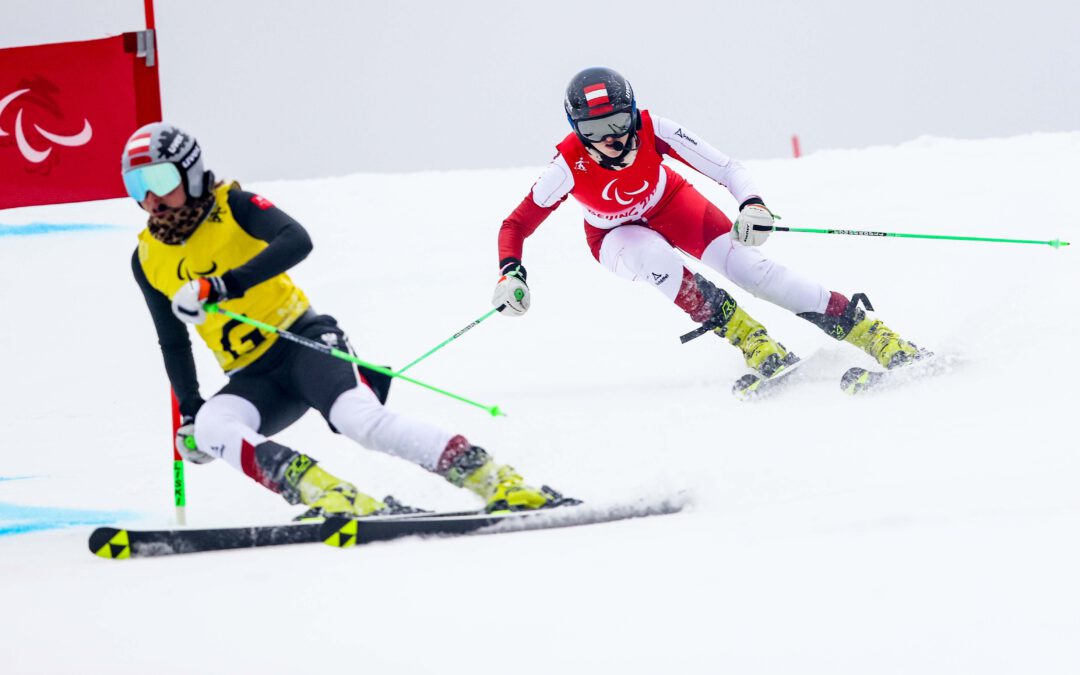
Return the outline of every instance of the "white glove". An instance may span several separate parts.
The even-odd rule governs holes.
[[[172,299],[172,312],[184,323],[202,324],[206,318],[206,313],[203,306],[206,303],[214,303],[223,301],[228,298],[225,287],[225,283],[221,277],[209,277],[192,280],[183,285],[176,293]]]
[[[771,230],[762,231],[754,229],[754,226],[761,226],[774,227],[774,215],[765,207],[758,204],[749,204],[742,209],[733,226],[732,233],[732,239],[744,245],[751,246],[760,246],[766,241],[771,233]]]
[[[181,421],[182,425],[177,431],[175,438],[175,445],[177,450],[184,459],[195,464],[204,464],[214,460],[214,456],[203,452],[197,448],[195,441],[194,433],[195,427],[193,418],[185,416]]]
[[[504,315],[514,317],[520,316],[527,312],[531,302],[529,289],[525,281],[526,275],[525,269],[520,263],[512,262],[503,267],[503,274],[498,280],[492,300],[492,304]]]

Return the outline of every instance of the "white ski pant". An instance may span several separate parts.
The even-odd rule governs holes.
[[[734,243],[729,234],[723,234],[711,242],[704,250],[701,261],[756,297],[763,299],[797,314],[805,312],[825,312],[831,293],[824,287],[765,257],[759,248]],[[603,239],[599,253],[599,263],[622,278],[646,283],[656,288],[673,303],[682,283],[684,262],[678,251],[659,233],[642,225],[624,225],[612,229]]]
[[[405,417],[384,407],[366,385],[360,385],[341,394],[334,402],[329,413],[329,422],[345,436],[365,447],[399,457],[434,471],[442,453],[454,435],[432,425]],[[233,394],[217,394],[210,399],[200,408],[195,421],[195,439],[199,450],[223,459],[243,472],[243,446],[255,447],[269,439],[257,432],[261,425],[260,412],[250,401]]]

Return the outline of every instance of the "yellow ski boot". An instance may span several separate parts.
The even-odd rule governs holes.
[[[884,369],[893,369],[932,354],[903,339],[879,320],[868,317],[860,304],[868,311],[875,311],[865,293],[857,293],[850,299],[837,292],[833,292],[825,313],[808,312],[797,315],[816,325],[835,339],[848,342],[861,349],[876,360]]]
[[[767,334],[765,327],[747,314],[741,307],[737,307],[725,326],[715,330],[719,335],[726,337],[729,342],[740,349],[749,368],[764,378],[770,378],[785,367],[799,359]]]
[[[882,367],[889,369],[898,367],[918,359],[922,356],[921,350],[913,344],[903,339],[877,319],[865,318],[853,327],[844,339],[848,342],[858,347],[877,360]]]
[[[387,508],[386,504],[358,490],[355,486],[328,473],[308,458],[309,465],[294,483],[300,502],[311,508],[296,519],[301,520],[339,516],[354,517],[367,516],[384,512]],[[298,456],[307,459],[305,455]]]
[[[701,323],[701,327],[681,336],[680,340],[685,343],[711,330],[740,349],[748,367],[764,379],[771,378],[798,361],[798,357],[768,335],[766,328],[747,314],[725,290],[716,286],[700,274],[691,275],[685,270],[684,286],[676,303],[690,314],[692,319]]]
[[[482,448],[468,444],[463,437],[457,436],[448,446],[440,465],[440,473],[452,484],[467,489],[486,501],[485,509],[488,513],[540,509],[575,502],[567,499],[546,486],[538,489],[526,484],[521,476],[511,466],[499,464]]]

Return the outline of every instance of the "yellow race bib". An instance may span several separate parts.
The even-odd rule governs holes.
[[[196,278],[218,276],[246,263],[269,245],[265,242],[250,236],[234,218],[228,204],[228,192],[237,184],[217,186],[214,190],[216,204],[205,220],[188,240],[178,245],[168,245],[154,239],[146,228],[139,235],[138,259],[150,284],[171,299],[182,285]],[[205,322],[196,326],[196,330],[213,352],[222,368],[227,372],[249,365],[263,355],[279,339],[276,334],[268,333],[220,314],[208,314]],[[222,302],[222,307],[284,330],[294,323],[309,307],[308,299],[286,274],[282,273],[249,289],[243,297]]]

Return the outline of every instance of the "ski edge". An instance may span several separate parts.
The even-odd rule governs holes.
[[[689,497],[681,495],[652,502],[591,506],[586,504],[528,511],[501,513],[479,513],[455,518],[421,517],[392,523],[361,519],[335,518],[326,520],[321,535],[325,544],[338,548],[350,548],[360,545],[412,536],[423,537],[438,537],[493,534],[580,526],[677,513],[690,504]]]

